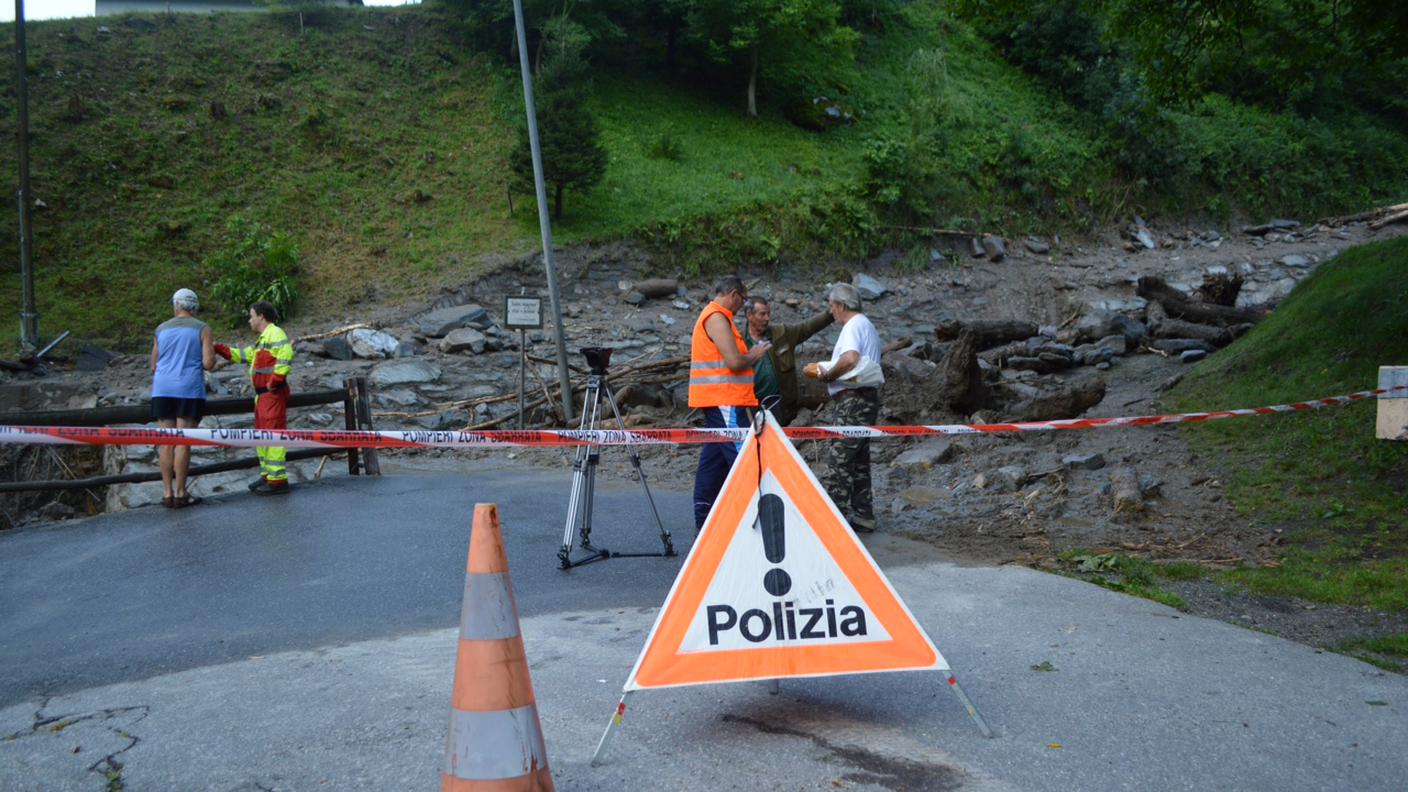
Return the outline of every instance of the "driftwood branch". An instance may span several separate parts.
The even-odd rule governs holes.
[[[1408,211],[1408,202],[1395,205],[1375,208],[1352,214],[1336,217],[1322,219],[1318,221],[1321,225],[1334,226],[1339,226],[1354,222],[1373,221],[1384,217]]]
[[[372,325],[365,323],[358,323],[318,333],[300,336],[295,340],[300,341],[315,341],[338,336],[356,329],[372,329]]]
[[[1377,230],[1382,228],[1387,225],[1396,223],[1408,220],[1408,207],[1402,210],[1385,216],[1368,224],[1371,230]]]

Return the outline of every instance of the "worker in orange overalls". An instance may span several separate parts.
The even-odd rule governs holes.
[[[754,363],[771,349],[771,341],[762,341],[748,349],[732,317],[742,308],[748,295],[746,287],[738,277],[730,276],[721,280],[715,290],[715,297],[702,311],[693,328],[691,340],[691,361],[688,394],[688,406],[702,410],[706,428],[737,428],[750,426],[749,408],[759,406],[753,389]],[[702,443],[696,474],[693,498],[696,530],[701,530],[735,459],[741,449],[742,442]]]
[[[292,344],[285,332],[275,324],[279,317],[276,306],[262,301],[253,304],[249,310],[248,324],[259,336],[254,346],[241,348],[216,343],[213,350],[222,357],[236,363],[249,363],[251,380],[255,393],[255,429],[287,429],[287,411],[290,393],[287,379],[291,372],[294,353]],[[248,487],[259,495],[287,494],[289,488],[286,463],[287,451],[286,447],[259,447],[257,451],[262,476]]]

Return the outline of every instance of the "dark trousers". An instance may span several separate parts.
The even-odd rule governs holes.
[[[856,438],[830,441],[827,450],[827,466],[822,481],[834,503],[848,520],[858,517],[869,521],[874,519],[871,481],[870,438]],[[863,388],[837,395],[834,402],[834,424],[842,426],[873,426],[878,418],[880,404],[877,388]]]
[[[696,474],[693,501],[696,531],[701,530],[731,468],[741,449],[742,443],[723,442],[702,444]],[[745,428],[749,426],[750,418],[747,408],[739,407],[702,407],[705,428]]]

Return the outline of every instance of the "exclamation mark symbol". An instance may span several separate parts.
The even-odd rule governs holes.
[[[765,555],[769,562],[775,564],[781,563],[785,557],[784,504],[781,498],[773,493],[760,496],[758,509]],[[763,582],[766,591],[773,596],[780,597],[786,595],[790,590],[792,582],[787,572],[780,568],[773,568],[766,573]]]

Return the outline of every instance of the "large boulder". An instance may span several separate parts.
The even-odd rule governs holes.
[[[346,336],[336,336],[325,339],[322,343],[322,349],[321,354],[326,357],[337,360],[346,361],[352,360],[356,357]]]
[[[906,424],[945,407],[942,390],[938,387],[939,368],[936,364],[906,355],[892,354],[883,357],[882,366],[886,381],[882,389],[882,413]]]
[[[55,381],[29,381],[0,386],[0,412],[73,409],[86,409],[97,405],[97,383],[90,381],[67,383]]]
[[[383,332],[367,328],[359,328],[351,331],[346,335],[351,350],[356,357],[367,359],[382,359],[399,357],[400,343],[396,338]]]
[[[865,273],[856,273],[853,278],[852,284],[858,291],[863,300],[871,301],[876,300],[885,295],[888,290],[879,280]]]
[[[440,351],[444,353],[454,353],[468,351],[478,355],[486,350],[487,338],[485,334],[473,328],[459,328],[449,332],[438,344]]]
[[[926,471],[937,465],[947,462],[953,458],[955,445],[948,437],[936,437],[928,440],[902,453],[893,460],[892,466],[905,469]]]
[[[1079,318],[1074,326],[1076,339],[1082,342],[1092,342],[1119,332],[1116,328],[1113,313],[1097,310],[1085,313]]]
[[[671,278],[655,278],[636,282],[633,286],[633,290],[646,298],[657,298],[674,297],[678,289],[678,280]]]
[[[82,344],[79,349],[75,365],[77,371],[90,373],[104,370],[118,355],[100,347],[89,344]]]
[[[1034,383],[1027,383],[1004,381],[999,386],[1009,400],[1006,412],[1010,419],[1018,421],[1039,421],[1064,419],[1078,417],[1103,399],[1106,389],[1105,382],[1097,376],[1058,381],[1048,377]]]
[[[422,335],[435,338],[443,337],[452,330],[463,327],[473,327],[480,330],[487,329],[492,323],[486,309],[477,304],[465,304],[437,309],[422,315],[417,319],[418,329]]]
[[[377,365],[372,371],[369,378],[370,383],[379,388],[389,387],[395,385],[431,382],[438,380],[442,373],[441,367],[431,361],[415,358],[393,360]]]

